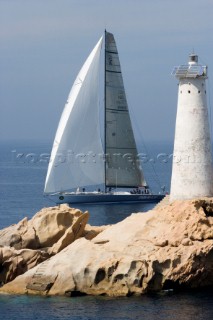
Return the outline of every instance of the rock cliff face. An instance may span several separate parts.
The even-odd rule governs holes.
[[[0,247],[0,284],[3,284],[13,280],[14,279],[18,276],[24,273],[38,264],[44,261],[49,258],[49,254],[45,252],[38,250],[23,249],[19,250],[15,250],[14,248],[10,247]]]
[[[70,296],[78,294],[104,294],[112,296],[118,296],[135,294],[139,295],[145,293],[164,289],[187,288],[196,288],[213,285],[213,198],[196,200],[177,201],[164,206],[160,206],[146,213],[133,214],[121,222],[95,231],[90,227],[86,227],[87,231],[82,231],[77,240],[65,247],[62,236],[61,241],[55,239],[57,246],[51,242],[52,247],[47,251],[51,254],[58,253],[2,287],[0,292],[25,294],[23,293],[50,295],[66,295]],[[67,244],[74,239],[69,234]],[[48,244],[47,236],[42,243]]]
[[[8,246],[13,247],[18,250],[26,248],[31,249],[37,249],[54,246],[56,247],[57,243],[59,247],[63,247],[67,245],[64,243],[66,236],[69,237],[69,244],[80,236],[81,236],[89,217],[88,211],[83,214],[79,209],[71,209],[66,205],[62,205],[58,207],[45,208],[40,211],[29,221],[26,217],[18,223],[0,231],[0,246]],[[60,244],[57,242],[61,240]]]
[[[0,231],[0,284],[4,284],[12,280],[23,273],[49,258],[63,249],[77,239],[83,236],[88,239],[91,239],[104,229],[86,225],[89,217],[88,211],[84,213],[76,209],[72,209],[66,205],[62,205],[59,207],[44,208],[39,212],[30,220],[26,218],[21,221],[17,224],[11,226]]]

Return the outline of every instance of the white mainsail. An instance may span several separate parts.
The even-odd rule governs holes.
[[[137,151],[129,113],[122,76],[118,53],[114,37],[112,33],[105,32],[105,82],[106,80],[105,89],[105,102],[106,142],[105,149],[107,162],[106,163],[106,186],[113,187],[128,187],[145,186],[146,184],[145,180],[139,167],[137,156]]]
[[[52,193],[66,191],[82,187],[100,185],[104,183],[104,171],[103,148],[102,146],[99,122],[99,99],[98,95],[99,89],[99,71],[101,46],[103,37],[101,37],[84,64],[77,77],[70,92],[69,96],[60,120],[53,146],[49,165],[45,185],[44,193]]]

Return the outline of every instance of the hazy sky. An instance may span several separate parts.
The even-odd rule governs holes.
[[[212,79],[213,71],[213,0],[73,0],[0,0],[0,139],[18,139],[53,140],[60,116],[72,84],[85,59],[103,33],[105,28],[114,34],[118,47],[129,106],[134,115],[134,121],[137,135],[141,133],[146,141],[150,139],[162,141],[173,139],[174,133],[177,96],[177,82],[170,74],[174,65],[187,63],[189,54],[193,50],[199,55],[201,63],[209,66],[209,82],[208,93],[213,97]]]

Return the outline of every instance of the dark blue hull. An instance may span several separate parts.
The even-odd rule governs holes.
[[[83,193],[71,193],[51,194],[46,196],[57,204],[67,203],[70,204],[80,204],[93,203],[97,204],[124,203],[138,202],[143,203],[156,203],[160,201],[164,198],[165,195],[143,194],[133,194],[121,193],[117,194],[109,193],[85,193],[81,192]]]

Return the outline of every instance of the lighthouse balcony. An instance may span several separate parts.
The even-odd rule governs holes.
[[[179,79],[188,78],[199,78],[201,77],[205,79],[207,78],[207,66],[197,65],[179,65],[181,66],[176,66],[173,68],[172,75]]]

